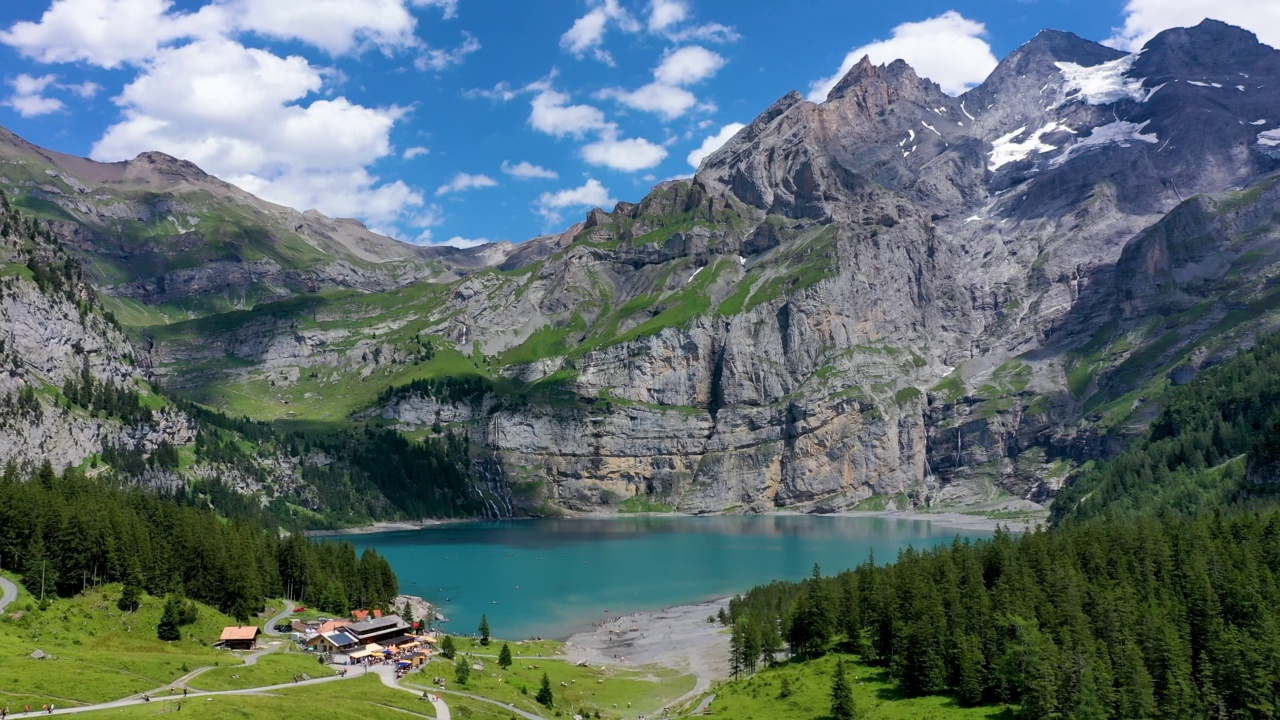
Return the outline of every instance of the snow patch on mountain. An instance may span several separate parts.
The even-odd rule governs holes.
[[[1034,153],[1051,152],[1059,148],[1042,141],[1042,136],[1058,131],[1075,132],[1065,125],[1054,121],[1032,133],[1029,137],[1019,143],[1016,139],[1026,133],[1027,127],[1023,126],[1012,132],[998,138],[993,143],[993,148],[989,156],[989,170],[994,171],[1008,164],[1024,159]]]
[[[1081,100],[1091,105],[1106,105],[1126,98],[1141,102],[1150,95],[1143,88],[1144,79],[1126,76],[1138,57],[1135,53],[1102,64],[1086,67],[1071,62],[1056,62],[1055,65],[1063,75],[1064,83],[1058,105],[1077,100]]]
[[[1091,134],[1066,149],[1064,153],[1050,161],[1050,167],[1057,167],[1063,164],[1073,155],[1089,148],[1110,144],[1116,144],[1126,148],[1131,146],[1135,142],[1142,142],[1153,144],[1158,142],[1158,136],[1153,133],[1145,135],[1142,131],[1150,121],[1148,120],[1138,124],[1122,121],[1118,121],[1094,128]]]
[[[1280,146],[1280,129],[1274,129],[1261,132],[1257,137],[1257,144],[1264,147],[1273,147]]]

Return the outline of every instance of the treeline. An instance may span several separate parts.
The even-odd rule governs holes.
[[[1146,435],[1134,441],[1122,454],[1109,461],[1093,465],[1057,496],[1052,508],[1052,520],[1057,523],[1083,521],[1101,517],[1123,518],[1171,512],[1188,514],[1276,496],[1277,491],[1275,463],[1280,456],[1280,333],[1260,340],[1254,348],[1204,372],[1190,384],[1169,391],[1164,406]]]
[[[206,505],[192,504],[188,495],[166,496],[136,488],[117,486],[73,468],[59,475],[46,463],[30,478],[23,479],[12,463],[0,478],[0,568],[20,573],[28,590],[36,597],[69,596],[97,583],[116,582],[143,588],[153,595],[182,595],[217,607],[243,621],[262,608],[266,597],[290,596],[327,612],[344,613],[357,606],[388,609],[399,588],[388,561],[370,549],[357,558],[353,546],[344,542],[313,542],[298,534],[283,537],[261,526],[236,520],[226,521]]]
[[[475,375],[458,377],[444,377],[414,380],[408,383],[387,388],[380,395],[379,400],[383,403],[412,394],[420,394],[446,403],[455,404],[465,403],[478,404],[487,396],[495,393],[494,382],[482,376]]]
[[[1002,702],[1017,705],[1022,718],[1227,718],[1274,717],[1280,706],[1280,511],[1088,523],[1014,537],[1002,531],[988,541],[955,543],[925,552],[906,550],[888,567],[869,562],[836,576],[760,587],[732,601],[727,619],[734,627],[734,646],[768,647],[767,637],[780,635],[801,659],[821,655],[837,644],[886,669],[907,695],[951,693],[963,704]]]

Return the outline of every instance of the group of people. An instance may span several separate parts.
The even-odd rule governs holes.
[[[46,714],[52,714],[55,708],[53,704],[44,704],[41,709],[41,713]],[[8,713],[8,708],[6,707],[0,709],[0,720],[6,720]],[[27,715],[32,712],[29,704],[24,706],[23,714]]]

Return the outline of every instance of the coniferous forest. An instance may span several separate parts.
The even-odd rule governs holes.
[[[22,574],[23,583],[35,598],[73,595],[100,583],[117,582],[158,595],[182,595],[214,606],[243,621],[263,608],[265,598],[287,596],[330,613],[342,614],[355,607],[389,607],[399,587],[387,561],[371,549],[358,556],[347,542],[314,542],[297,533],[285,537],[257,522],[225,519],[207,506],[184,496],[166,496],[140,488],[114,484],[72,468],[59,475],[46,463],[30,478],[23,478],[12,464],[0,478],[0,568]]]
[[[887,566],[872,558],[854,570],[795,583],[774,582],[734,599],[724,622],[733,626],[732,663],[736,673],[748,673],[786,648],[801,662],[840,647],[886,669],[906,695],[949,693],[965,704],[1009,702],[1026,718],[1181,718],[1276,717],[1280,712],[1280,512],[1274,501],[1280,418],[1280,337],[1273,336],[1172,392],[1148,433],[1111,461],[1093,464],[1054,502],[1052,527],[1020,535],[998,532],[991,540],[955,543],[927,551],[908,550]]]

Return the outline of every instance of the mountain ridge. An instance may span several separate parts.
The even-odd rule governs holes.
[[[213,262],[187,268],[200,282],[104,286],[108,295],[135,300],[130,322],[159,378],[192,400],[266,420],[391,428],[414,440],[467,437],[475,483],[516,514],[615,509],[635,497],[687,511],[848,508],[878,495],[921,506],[993,504],[1053,496],[1079,463],[1108,454],[1151,412],[1174,377],[1218,361],[1275,323],[1270,282],[1277,242],[1272,178],[1280,162],[1263,135],[1276,127],[1280,54],[1217,22],[1160,34],[1141,53],[1125,54],[1067,33],[1044,31],[1006,57],[983,84],[953,98],[903,63],[857,63],[819,104],[789,92],[704,160],[692,178],[660,183],[641,201],[593,211],[565,232],[521,243],[445,252],[400,275],[282,280],[280,271],[239,298],[176,317],[165,304],[258,283]],[[1250,84],[1226,85],[1228,68]]]

